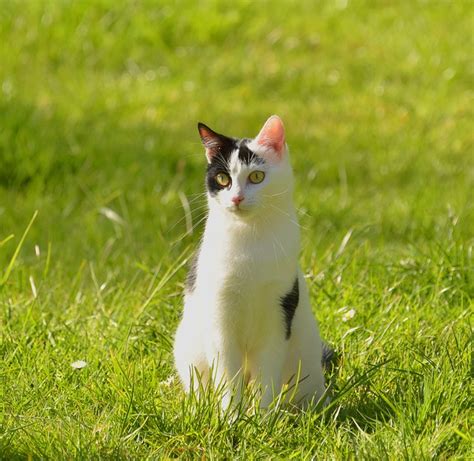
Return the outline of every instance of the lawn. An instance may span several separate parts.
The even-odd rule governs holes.
[[[469,1],[309,1],[199,2],[3,0],[0,15],[0,459],[155,459],[177,457],[207,459],[467,459],[472,455],[471,340],[471,317],[474,293],[474,246],[473,49],[474,5]],[[323,411],[294,414],[281,409],[230,419],[217,412],[215,396],[185,397],[173,371],[172,337],[180,317],[186,265],[199,239],[204,219],[203,178],[205,160],[195,124],[201,120],[218,131],[237,136],[254,136],[267,117],[275,112],[284,119],[296,178],[296,198],[303,234],[301,260],[323,336],[336,347],[339,359],[332,404]],[[79,360],[86,362],[80,370],[70,365]]]

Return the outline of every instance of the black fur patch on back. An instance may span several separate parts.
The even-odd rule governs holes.
[[[192,293],[194,290],[196,282],[197,274],[197,265],[199,252],[197,251],[192,257],[190,261],[189,268],[185,282],[185,288],[188,293]]]
[[[297,276],[292,288],[285,296],[281,297],[281,305],[285,317],[286,329],[286,339],[289,339],[291,335],[291,326],[294,315],[299,302],[299,282]]]
[[[337,359],[336,356],[335,350],[329,345],[325,342],[323,340],[322,347],[322,358],[321,362],[324,369],[330,371],[335,367]]]

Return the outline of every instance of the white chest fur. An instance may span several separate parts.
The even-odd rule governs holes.
[[[270,328],[277,328],[278,332],[284,331],[284,318],[280,304],[281,299],[293,285],[297,272],[297,265],[299,241],[299,232],[295,221],[286,217],[274,219],[270,222],[255,220],[249,224],[223,220],[219,212],[210,212],[198,258],[195,291],[192,296],[195,300],[194,308],[200,309],[202,317],[208,320],[209,334],[213,334],[212,329],[217,328],[222,330],[218,333],[230,337],[244,353],[253,350],[264,338]]]

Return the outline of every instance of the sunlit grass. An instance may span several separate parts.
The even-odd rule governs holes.
[[[472,137],[472,6],[470,2],[341,2],[198,2],[182,2],[161,6],[147,1],[124,4],[106,0],[94,2],[3,2],[0,14],[0,336],[0,456],[5,459],[121,458],[154,459],[162,457],[263,459],[267,458],[368,459],[467,459],[472,446],[469,413],[473,401],[469,393],[473,283],[474,175]],[[213,393],[200,401],[184,396],[174,375],[171,352],[174,331],[179,320],[185,267],[197,243],[204,219],[203,172],[205,161],[195,125],[199,120],[228,135],[253,136],[271,113],[278,113],[285,121],[297,183],[296,200],[303,232],[302,262],[323,336],[337,348],[340,364],[334,379],[334,402],[324,411],[295,414],[282,410],[230,419],[219,414]],[[70,365],[84,360],[82,369]]]

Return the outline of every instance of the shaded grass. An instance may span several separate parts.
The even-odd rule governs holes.
[[[470,454],[471,311],[474,291],[473,236],[472,66],[469,46],[472,42],[472,5],[468,2],[322,2],[317,8],[310,2],[249,2],[160,5],[145,1],[121,5],[106,0],[94,2],[3,2],[0,17],[0,198],[0,332],[0,454],[4,459],[45,458],[120,458],[195,457],[359,459],[467,459]],[[270,113],[279,113],[285,121],[297,182],[296,200],[303,229],[302,262],[323,336],[336,346],[340,359],[332,405],[322,413],[289,414],[283,411],[241,416],[231,424],[217,412],[215,395],[198,402],[184,396],[172,372],[172,337],[180,315],[184,267],[198,239],[203,215],[203,155],[194,125],[199,119],[230,135],[252,135]],[[196,230],[188,234],[181,202],[182,193],[190,200]],[[37,209],[38,214],[22,245],[20,239]],[[69,364],[83,358],[88,366],[75,371]]]

